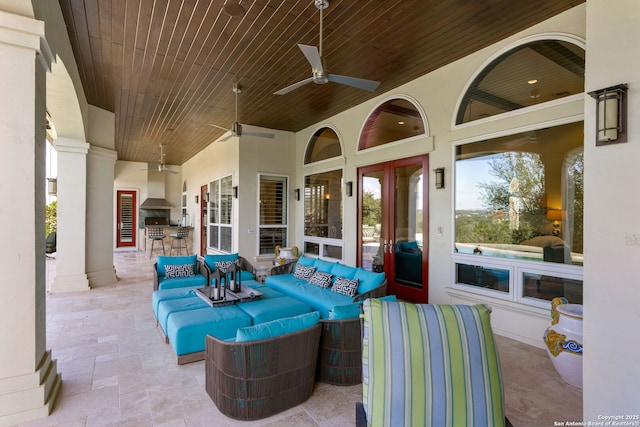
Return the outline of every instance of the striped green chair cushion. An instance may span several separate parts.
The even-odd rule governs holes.
[[[490,322],[490,309],[484,305],[425,305],[369,299],[364,302],[363,341],[363,400],[368,426],[447,426],[492,427],[505,425],[503,386],[498,355]]]

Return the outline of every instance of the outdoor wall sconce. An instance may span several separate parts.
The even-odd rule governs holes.
[[[560,235],[560,221],[566,220],[566,210],[554,209],[547,209],[547,218],[549,221],[553,221],[553,229],[552,233],[555,237]]]
[[[47,178],[48,182],[47,188],[48,190],[48,194],[52,196],[56,196],[57,194],[57,178]]]
[[[298,201],[300,200],[300,189],[295,189],[295,200]]]
[[[590,92],[589,93],[596,101],[596,146],[606,145],[616,143],[627,142],[627,132],[626,128],[627,122],[627,98],[626,94],[628,87],[626,83]]]
[[[198,204],[199,200],[199,196],[197,195],[195,195],[194,198],[195,203]]]
[[[239,193],[238,186],[234,186],[233,188],[233,192],[234,198],[238,199],[237,198],[239,197]]]
[[[209,203],[209,192],[205,192],[207,193],[204,193],[203,198],[203,202],[205,203]]]
[[[353,183],[352,181],[348,181],[347,183],[346,181],[345,188],[346,196],[348,197],[352,197],[353,193]]]
[[[443,189],[445,185],[445,169],[443,168],[439,168],[435,169],[435,188],[438,189]]]

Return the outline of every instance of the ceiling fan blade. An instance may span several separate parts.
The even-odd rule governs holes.
[[[208,124],[208,126],[214,127],[222,130],[229,131],[231,130],[229,129],[218,125],[212,124]]]
[[[322,60],[318,51],[317,47],[313,46],[298,44],[298,46],[307,59],[311,65],[313,70],[323,71],[323,67]]]
[[[275,135],[271,133],[251,132],[243,132],[242,135],[255,136],[265,138],[274,139],[275,137]]]
[[[364,79],[346,76],[332,74],[328,74],[328,80],[334,82],[354,87],[372,92],[377,88],[380,82]]]
[[[293,84],[282,89],[281,89],[273,94],[277,95],[283,95],[288,93],[304,85],[313,81],[313,77],[310,77],[306,79]]]
[[[168,172],[174,174],[178,174],[178,172],[167,168],[163,168],[162,167],[161,172]]]

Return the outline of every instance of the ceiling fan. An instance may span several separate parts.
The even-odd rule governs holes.
[[[226,128],[218,125],[212,124],[208,125],[214,127],[230,132],[230,134],[224,138],[219,141],[225,141],[232,137],[238,137],[242,135],[255,136],[272,139],[276,136],[272,133],[254,132],[243,132],[242,127],[238,120],[238,94],[241,93],[241,88],[238,84],[234,84],[232,89],[235,94],[235,121],[231,128]]]
[[[283,95],[308,83],[313,82],[317,84],[324,84],[328,82],[333,82],[342,84],[373,92],[378,86],[380,82],[358,78],[333,74],[329,74],[324,65],[324,58],[322,57],[323,35],[323,10],[327,8],[329,4],[327,0],[314,0],[315,6],[320,10],[320,24],[319,47],[297,44],[312,67],[312,77],[303,80],[286,87],[274,93],[277,95]]]
[[[166,167],[164,159],[165,155],[163,151],[163,144],[160,144],[160,160],[158,164],[157,162],[157,171],[160,172],[166,172],[174,174],[177,174],[178,172]],[[152,170],[155,169],[151,167],[151,164],[156,164],[154,163],[149,163],[149,168],[145,170]]]

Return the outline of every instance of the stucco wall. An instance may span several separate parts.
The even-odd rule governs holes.
[[[640,53],[639,49],[640,29],[640,3],[634,0],[589,0],[587,6],[587,36],[589,48],[586,65],[586,92],[624,83],[629,84],[628,103],[628,142],[609,146],[595,147],[595,101],[588,96],[585,103],[585,225],[584,338],[585,343],[584,368],[584,408],[586,420],[602,421],[601,417],[615,415],[640,416],[640,400],[637,391],[640,380],[640,363],[637,356],[640,352],[640,343],[637,338],[637,331],[640,326],[640,299],[638,269],[640,262],[640,199],[636,188],[638,159],[640,159]],[[640,420],[623,418],[617,421],[636,422]]]

